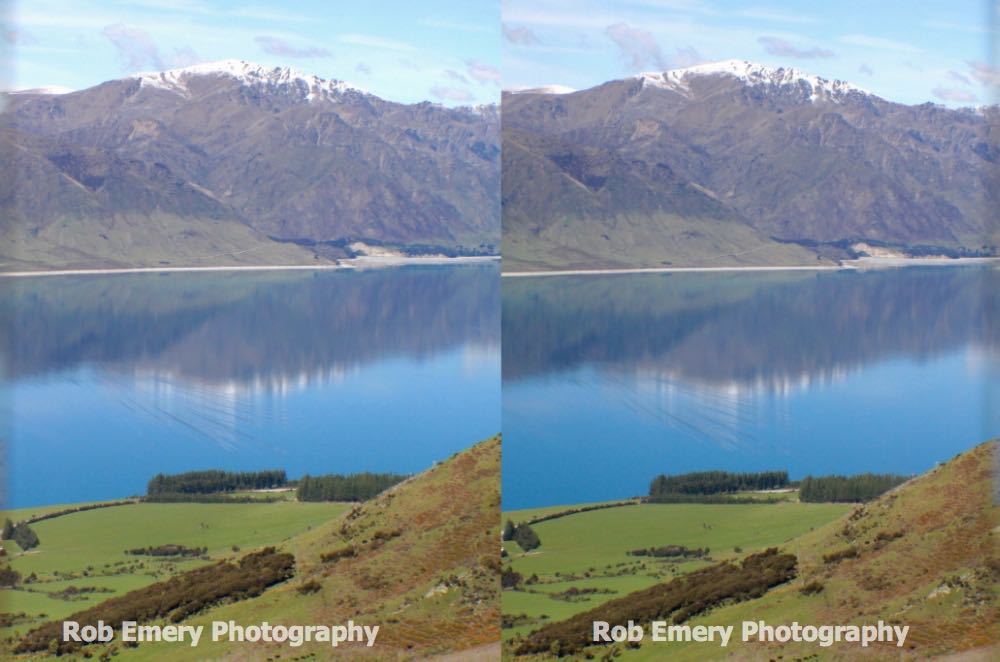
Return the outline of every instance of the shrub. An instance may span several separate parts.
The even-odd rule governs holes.
[[[669,617],[674,623],[680,623],[717,605],[730,600],[742,601],[762,596],[769,588],[793,579],[796,574],[796,556],[771,549],[747,557],[738,565],[727,561],[690,573],[666,583],[656,585],[610,601],[590,610],[577,614],[566,620],[546,625],[528,635],[514,650],[517,655],[540,654],[548,653],[560,656],[578,653],[588,646],[596,645],[591,641],[592,623],[596,620],[604,620],[615,626],[625,624],[630,620],[637,622],[647,622]]]
[[[311,594],[320,591],[322,587],[320,583],[315,580],[311,580],[304,583],[297,588],[297,590],[300,594],[305,595]]]
[[[26,522],[19,522],[13,529],[11,537],[24,551],[35,547],[39,545],[39,539],[35,533]]]
[[[539,538],[532,528],[526,523],[520,523],[515,529],[513,540],[525,551],[529,551],[540,546],[541,542]]]
[[[159,557],[179,556],[186,557],[198,557],[207,554],[207,547],[195,548],[189,548],[182,545],[174,544],[167,544],[154,547],[134,548],[124,552],[129,555],[141,555]]]
[[[501,537],[502,541],[509,541],[513,539],[515,531],[515,527],[512,521],[508,519],[505,524],[502,533]]]
[[[168,579],[105,601],[68,617],[83,625],[96,625],[100,619],[118,629],[124,620],[143,622],[167,619],[174,623],[224,601],[247,599],[261,594],[268,587],[291,578],[294,573],[294,556],[269,547],[242,557],[237,563],[221,562],[192,570]],[[52,621],[27,633],[14,648],[14,653],[30,653],[48,650],[51,641],[57,641],[57,654],[73,653],[81,648],[81,642],[60,642],[62,621]]]
[[[669,545],[664,547],[631,550],[627,552],[628,555],[635,556],[646,556],[660,558],[701,558],[709,556],[709,548],[700,548],[690,549],[680,545]]]
[[[20,573],[8,566],[0,567],[0,587],[13,587],[20,583],[21,577]]]
[[[823,555],[823,561],[827,564],[832,564],[848,558],[856,558],[858,555],[857,547],[851,546],[846,548]]]
[[[803,595],[812,595],[817,594],[823,591],[825,587],[823,583],[814,580],[806,584],[799,589],[799,592]]]
[[[352,545],[348,545],[347,547],[321,554],[320,559],[322,563],[329,563],[338,561],[342,559],[349,558],[356,556],[356,548]]]
[[[505,568],[501,574],[501,588],[516,588],[522,582],[523,576],[510,568]]]

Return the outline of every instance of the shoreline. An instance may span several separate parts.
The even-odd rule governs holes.
[[[0,277],[13,278],[47,276],[103,275],[137,273],[210,272],[243,271],[312,270],[357,270],[415,265],[436,265],[459,264],[500,260],[500,256],[418,257],[393,256],[389,257],[364,256],[342,260],[338,263],[310,265],[255,265],[164,267],[131,267],[80,269],[65,269],[0,272]]]
[[[925,266],[957,266],[979,264],[995,264],[1000,266],[1000,258],[861,258],[854,260],[845,260],[839,265],[793,265],[690,267],[646,267],[607,269],[574,269],[566,270],[502,272],[500,276],[512,278],[558,276],[638,274],[649,273],[716,272],[732,272],[805,271],[836,271]]]
[[[342,260],[341,263],[348,265],[344,268],[374,268],[411,265],[418,264],[433,265],[475,263],[479,262],[500,261],[502,256],[496,255],[466,256],[447,257],[438,255],[422,257],[418,256],[363,256]]]
[[[913,266],[952,266],[982,264],[1000,264],[1000,257],[967,257],[955,258],[939,257],[917,258],[882,257],[878,258],[868,257],[863,257],[852,260],[846,260],[842,263],[848,268],[862,269],[873,268],[889,268]]]
[[[513,277],[567,276],[584,275],[608,275],[654,273],[695,272],[765,271],[834,271],[854,268],[834,265],[818,265],[816,266],[751,266],[711,267],[649,267],[606,269],[589,269],[507,272],[501,273],[502,277]]]

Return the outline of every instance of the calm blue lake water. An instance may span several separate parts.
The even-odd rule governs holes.
[[[3,283],[3,314],[18,331],[4,341],[4,399],[10,411],[8,507],[114,498],[142,493],[153,474],[211,468],[238,470],[284,468],[291,475],[368,471],[417,472],[500,430],[499,268],[493,264],[450,267],[414,267],[356,272],[285,272],[92,276],[25,279]]]
[[[808,474],[875,472],[918,473],[1000,433],[1000,272],[986,268],[940,267],[858,272],[691,273],[503,279],[503,496],[505,509],[606,500],[647,493],[649,481],[657,474],[716,469],[740,471],[787,469],[794,480]]]

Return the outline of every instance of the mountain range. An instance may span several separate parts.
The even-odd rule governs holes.
[[[789,68],[772,68],[739,59],[614,80],[583,91],[543,88],[503,93],[502,211],[505,270],[541,270],[557,268],[830,264],[875,246],[910,255],[995,255],[999,237],[996,209],[1000,203],[1000,107],[952,110],[930,103],[912,106],[890,102],[851,84],[823,79]]]
[[[408,253],[493,254],[499,245],[499,109],[495,106],[448,108],[428,102],[407,105],[381,99],[347,83],[232,59],[169,71],[135,75],[71,93],[56,94],[44,89],[6,95],[0,119],[0,224],[0,259],[6,267],[187,266],[238,263],[285,264],[322,262],[385,245]]]

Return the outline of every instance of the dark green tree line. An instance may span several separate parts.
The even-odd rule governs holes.
[[[722,471],[708,471],[673,475],[659,475],[651,481],[649,493],[650,497],[672,494],[693,494],[702,495],[784,488],[789,484],[787,471],[770,471],[751,473],[734,473]]]
[[[398,474],[365,472],[351,475],[341,475],[303,476],[298,482],[297,495],[298,501],[363,501],[371,498],[404,480],[409,476]]]
[[[834,475],[818,477],[808,476],[801,481],[799,495],[800,502],[859,502],[868,501],[909,480],[908,476],[866,473],[853,476]]]
[[[147,495],[152,496],[159,494],[205,494],[250,489],[265,489],[283,487],[288,483],[285,470],[270,470],[251,472],[228,472],[220,470],[206,470],[172,474],[158,474],[149,481],[147,487]]]

